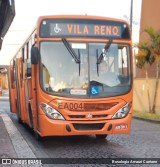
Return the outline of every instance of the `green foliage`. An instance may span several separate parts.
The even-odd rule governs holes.
[[[133,117],[134,116],[141,118],[155,120],[159,120],[160,122],[160,114],[155,114],[146,112],[136,111],[134,109],[133,113]]]
[[[151,50],[151,55],[154,56],[155,60],[160,64],[160,30],[157,31],[152,28],[154,27],[149,26],[145,28],[144,31],[145,32],[147,33],[149,37],[149,42],[147,43],[150,43],[150,46],[149,46]]]
[[[147,64],[153,65],[154,61],[158,62],[155,64],[157,65],[156,78],[155,92],[154,94],[153,105],[151,109],[150,104],[150,100],[149,89],[147,89],[148,94],[149,110],[150,112],[155,113],[156,100],[157,96],[158,88],[159,68],[160,60],[160,30],[157,31],[152,28],[154,27],[149,26],[145,28],[144,31],[149,36],[149,40],[145,42],[140,42],[142,43],[137,44],[137,46],[139,50],[138,54],[136,56],[137,63],[137,67],[142,69]],[[146,80],[147,82],[148,74],[148,70],[146,67]]]
[[[152,48],[154,52],[152,53],[155,54],[156,53],[160,55],[160,30],[157,31],[152,28],[154,27],[149,26],[151,27],[147,27],[144,29],[144,33],[145,32],[149,35],[151,43],[151,48]],[[157,52],[154,51],[155,49],[156,51]]]
[[[144,32],[148,34],[149,38],[150,39],[146,42],[142,42],[136,45],[137,48],[138,46],[139,51],[137,55],[136,54],[137,66],[138,68],[142,68],[146,65],[144,64],[148,64],[152,65],[155,60],[160,64],[160,30],[156,31],[153,27],[149,26],[144,29]]]
[[[136,56],[136,61],[137,59],[136,66],[141,69],[144,67],[145,63],[145,57],[143,56],[144,57]]]
[[[152,65],[155,60],[154,56],[150,53],[152,52],[151,48],[147,42],[142,42],[136,45],[137,48],[138,46],[139,51],[137,55],[136,56],[136,65],[137,67],[142,69],[145,65],[145,64],[149,64]]]

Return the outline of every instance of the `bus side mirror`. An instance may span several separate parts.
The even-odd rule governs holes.
[[[39,51],[37,47],[32,46],[31,51],[31,64],[35,64],[34,65],[38,64],[39,52]]]

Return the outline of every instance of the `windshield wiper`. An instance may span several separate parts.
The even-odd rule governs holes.
[[[75,52],[72,48],[68,41],[67,40],[63,38],[62,41],[69,52],[75,61],[76,63],[80,63],[80,60]]]
[[[70,54],[73,58],[78,65],[79,63],[79,77],[80,75],[80,62],[81,64],[80,59],[80,52],[78,49],[78,57],[76,53],[72,48],[68,41],[64,38],[62,38],[62,41],[69,52]]]
[[[105,55],[107,53],[112,43],[112,39],[109,39],[109,40],[108,44],[107,42],[104,48],[104,52],[103,50],[102,52],[99,57],[98,50],[98,48],[96,51],[97,61],[96,65],[97,63],[97,74],[99,77],[99,64],[101,63],[104,56],[103,55],[105,51]]]

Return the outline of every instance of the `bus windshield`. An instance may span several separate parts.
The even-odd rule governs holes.
[[[116,43],[111,43],[106,51],[106,43],[82,43],[68,42],[67,47],[65,45],[63,41],[41,41],[40,45],[41,65],[41,76],[40,74],[41,82],[41,86],[43,90],[50,94],[61,96],[74,97],[91,98],[95,98],[116,96],[128,93],[131,88],[131,62],[129,45]],[[70,49],[67,49],[69,43]],[[79,61],[75,61],[75,56],[76,58]],[[73,57],[72,52],[75,52]]]

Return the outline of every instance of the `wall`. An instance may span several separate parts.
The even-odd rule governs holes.
[[[160,7],[160,0],[142,0],[141,16],[140,31],[140,41],[143,41],[148,39],[146,35],[143,33],[142,33],[145,27],[148,26],[153,26],[156,30],[160,29],[160,11],[159,13]]]
[[[133,109],[136,110],[144,112],[149,112],[149,105],[147,91],[147,84],[148,86],[150,96],[151,106],[153,106],[153,100],[154,96],[155,88],[156,79],[148,79],[148,85],[146,79],[142,78],[144,79],[140,78],[142,79],[135,79],[134,81],[134,85],[133,102]],[[159,113],[160,115],[160,80],[159,78],[158,93],[156,101],[156,113]]]

